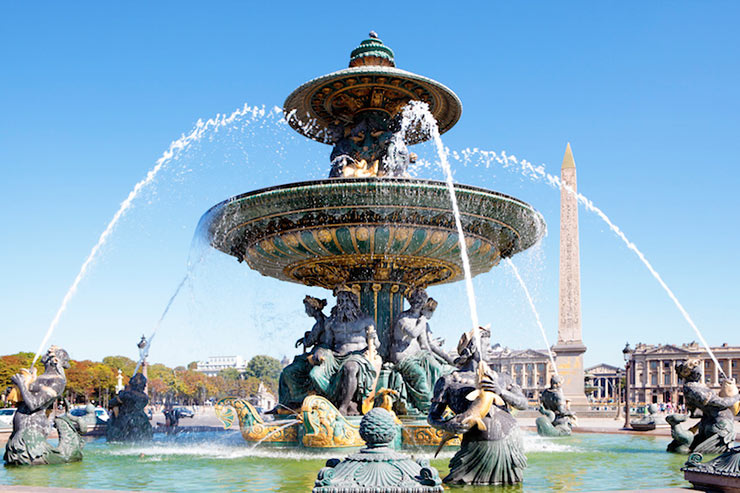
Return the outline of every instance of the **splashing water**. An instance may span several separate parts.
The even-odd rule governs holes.
[[[417,101],[412,101],[403,108],[401,128],[397,135],[405,136],[412,124],[420,124],[422,132],[431,135],[436,149],[440,164],[445,174],[447,186],[449,193],[457,231],[461,259],[465,277],[465,282],[473,331],[473,336],[480,355],[482,351],[479,330],[479,323],[471,271],[461,218],[456,196],[451,169],[448,159],[448,153],[442,142],[436,120],[429,110],[428,104]]]
[[[549,342],[546,335],[545,330],[528,289],[521,276],[516,266],[510,258],[506,258],[507,264],[510,266],[514,273],[525,294],[536,320],[536,322],[540,330],[545,343],[550,361],[556,375],[558,375],[557,366],[551,350]]]
[[[133,372],[133,376],[137,373],[140,367],[148,356],[150,347],[153,340],[156,335],[158,330],[161,325],[174,301],[177,297],[181,289],[190,278],[190,269],[187,274],[183,278],[178,285],[172,296],[170,298],[162,314],[146,343],[140,352],[140,358]]]
[[[595,206],[591,200],[562,182],[559,177],[550,174],[545,171],[544,165],[535,166],[525,159],[519,159],[513,155],[507,155],[503,150],[499,155],[494,151],[486,151],[475,148],[452,153],[452,158],[467,164],[477,155],[488,169],[491,165],[499,164],[505,168],[518,167],[521,173],[535,181],[543,180],[549,185],[560,190],[564,189],[576,198],[579,203],[587,210],[594,213],[604,221],[615,235],[623,241],[627,248],[633,251],[671,299],[699,339],[721,374],[726,377],[709,345],[698,328],[672,291],[644,255],[633,242],[629,240],[619,227],[615,225],[601,209]]]
[[[264,107],[252,107],[246,104],[241,108],[237,109],[229,115],[219,114],[205,121],[199,119],[191,132],[172,142],[168,148],[157,161],[154,166],[141,181],[137,183],[120,206],[83,263],[78,274],[65,295],[59,308],[36,352],[31,367],[35,364],[71,300],[77,291],[79,284],[84,278],[93,261],[112,233],[119,220],[123,217],[142,190],[154,181],[157,175],[166,164],[175,159],[191,145],[201,139],[209,131],[217,132],[219,128],[225,127],[232,124],[241,118],[251,115],[252,120],[264,117],[267,112]],[[281,111],[278,107],[269,112]]]

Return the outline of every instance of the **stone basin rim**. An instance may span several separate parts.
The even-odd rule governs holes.
[[[405,185],[427,185],[447,187],[447,183],[443,181],[414,178],[374,178],[333,178],[317,180],[311,180],[271,186],[233,196],[214,205],[205,212],[203,216],[208,216],[227,205],[250,197],[269,193],[304,187],[316,187],[332,185],[372,184],[381,186],[385,184],[394,186]],[[544,227],[545,223],[539,212],[526,202],[507,194],[467,184],[454,183],[455,190],[477,193],[489,196],[493,195],[500,199],[504,199],[531,211],[537,216]],[[466,213],[461,210],[462,215]]]

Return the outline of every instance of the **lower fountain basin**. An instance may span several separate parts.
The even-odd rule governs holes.
[[[173,491],[188,493],[255,491],[306,492],[312,488],[317,472],[325,465],[328,458],[345,456],[347,452],[330,450],[319,453],[262,445],[256,448],[245,442],[238,430],[220,432],[184,433],[175,436],[155,435],[155,440],[148,444],[109,444],[98,438],[85,446],[83,462],[59,466],[19,467],[0,467],[0,490],[7,485],[149,491]],[[524,444],[528,462],[522,486],[510,488],[466,487],[465,492],[520,491],[589,491],[623,489],[639,490],[690,486],[679,471],[687,456],[665,453],[670,437],[624,435],[574,434],[570,437],[556,438],[541,438],[531,433],[525,433]],[[448,462],[456,448],[450,447],[441,453],[439,459],[431,459],[434,452],[416,453],[415,457],[427,457],[443,476],[448,473]]]
[[[463,280],[457,232],[447,186],[444,182],[413,179],[367,179],[334,179],[296,183],[259,190],[234,197],[215,206],[206,213],[209,240],[212,246],[243,261],[264,275],[282,280],[331,289],[342,283],[367,281],[396,283],[403,287],[426,286]],[[497,192],[464,185],[454,185],[473,276],[488,271],[501,260],[532,246],[546,233],[546,226],[541,214],[524,202]]]

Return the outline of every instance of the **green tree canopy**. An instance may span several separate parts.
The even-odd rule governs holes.
[[[235,368],[227,368],[222,370],[221,370],[218,375],[219,376],[227,380],[236,380],[240,378],[240,372]]]

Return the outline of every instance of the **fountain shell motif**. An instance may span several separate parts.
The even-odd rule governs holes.
[[[393,283],[403,290],[458,281],[464,278],[457,233],[447,185],[443,182],[417,179],[368,179],[333,179],[296,183],[259,190],[234,197],[214,206],[208,213],[208,235],[212,246],[243,261],[263,275],[287,281],[332,289],[342,284]],[[545,234],[546,226],[541,214],[524,202],[503,194],[467,185],[455,185],[472,275],[487,272],[503,258],[508,257],[533,245]]]

